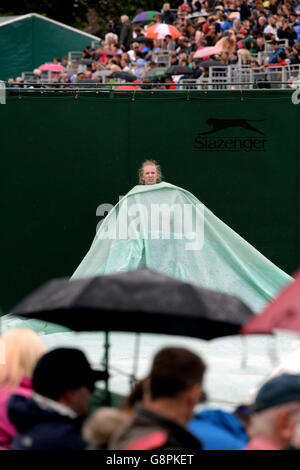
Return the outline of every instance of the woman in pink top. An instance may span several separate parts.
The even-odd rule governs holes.
[[[7,413],[7,404],[11,395],[15,394],[28,397],[32,395],[32,389],[31,380],[33,371],[37,361],[45,352],[45,347],[38,335],[30,329],[12,329],[5,332],[0,338],[0,449],[9,449],[12,440],[16,432],[15,428],[9,420]]]

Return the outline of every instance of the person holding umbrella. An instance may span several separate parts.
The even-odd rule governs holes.
[[[132,42],[132,25],[127,15],[122,15],[121,18],[121,22],[122,24],[120,32],[119,43],[120,48],[124,50],[124,51],[128,51]]]

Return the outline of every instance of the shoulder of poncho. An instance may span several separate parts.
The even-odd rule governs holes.
[[[151,192],[161,190],[167,189],[171,189],[179,191],[184,193],[194,198],[196,197],[193,194],[186,190],[182,188],[167,182],[162,182],[157,184],[151,185],[137,185],[132,188],[124,197],[130,196],[147,192]]]

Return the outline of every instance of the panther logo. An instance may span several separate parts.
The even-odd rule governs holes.
[[[214,127],[210,130],[205,132],[200,132],[199,135],[206,135],[210,134],[232,127],[240,127],[244,129],[253,131],[262,135],[264,135],[264,133],[250,124],[249,125],[249,121],[252,122],[261,122],[264,120],[256,120],[234,119],[223,119],[209,118],[206,122],[208,125]]]

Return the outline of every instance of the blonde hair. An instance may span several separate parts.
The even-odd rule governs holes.
[[[124,412],[118,409],[111,408],[107,407],[103,407],[92,414],[90,418],[87,419],[83,427],[83,436],[86,441],[92,445],[96,447],[106,447],[110,439],[115,433],[117,431],[127,422],[128,418]]]
[[[21,382],[23,377],[32,378],[34,368],[38,360],[46,351],[45,347],[39,336],[33,331],[29,329],[10,329],[3,334],[0,338],[4,358],[0,362],[0,385],[11,386],[18,386]]]
[[[162,180],[162,174],[160,165],[154,160],[147,160],[143,162],[141,167],[138,172],[139,182],[141,185],[145,184],[143,178],[143,170],[145,166],[155,166],[157,170],[158,178],[157,183],[161,182]]]

